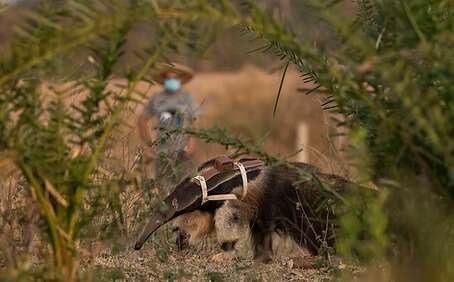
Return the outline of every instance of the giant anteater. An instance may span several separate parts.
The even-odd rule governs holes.
[[[296,169],[285,166],[268,166],[262,165],[252,166],[247,172],[250,187],[245,197],[239,200],[215,201],[203,201],[199,185],[192,178],[188,178],[177,185],[175,189],[163,202],[167,207],[166,212],[161,212],[162,208],[157,208],[133,247],[139,250],[145,242],[159,227],[175,218],[177,226],[189,233],[190,241],[194,241],[203,237],[212,230],[213,218],[220,235],[229,234],[225,229],[243,220],[237,227],[247,226],[250,230],[256,259],[265,262],[271,258],[272,252],[272,243],[271,234],[275,232],[288,235],[301,245],[307,247],[310,252],[315,254],[333,247],[335,242],[334,208],[332,204],[336,202],[338,193],[343,193],[350,182],[342,177],[321,173],[316,167],[302,163],[291,163]],[[212,195],[227,194],[233,191],[240,196],[242,185],[241,175],[231,170],[220,170],[218,174],[208,180],[208,193]],[[223,249],[232,248],[238,239],[226,240],[219,236]],[[214,161],[210,160],[199,169],[199,174],[203,175]],[[244,158],[241,162],[254,164],[254,160]]]
[[[307,248],[314,255],[333,248],[335,243],[335,215],[333,203],[337,202],[335,194],[344,190],[349,183],[346,179],[338,176],[317,172],[313,174],[314,178],[298,183],[298,173],[294,170],[283,167],[267,167],[249,186],[249,191],[245,198],[236,200],[228,200],[216,211],[215,223],[217,238],[223,250],[227,251],[236,249],[236,245],[244,246],[248,236],[251,236],[254,258],[260,262],[269,262],[272,257],[272,234],[275,232],[282,236],[289,236],[300,245]],[[297,162],[296,166],[306,171],[312,168]],[[241,186],[233,190],[233,194],[242,195]]]

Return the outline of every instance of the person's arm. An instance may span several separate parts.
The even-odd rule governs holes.
[[[154,101],[152,97],[144,108],[142,112],[139,116],[137,122],[137,126],[139,135],[141,142],[141,144],[144,149],[145,156],[148,158],[152,158],[156,155],[155,150],[152,146],[153,136],[151,129],[150,122],[154,122],[152,120],[153,113],[155,112]]]
[[[152,136],[150,128],[149,123],[151,119],[146,113],[142,113],[138,118],[137,125],[139,134],[141,141],[141,147],[143,148],[143,152],[146,163],[152,160],[157,156],[156,150],[152,145]]]
[[[139,117],[137,123],[139,135],[143,145],[151,142],[151,139],[150,128],[148,124],[151,118],[149,116],[144,113],[142,113]]]
[[[198,106],[193,96],[192,95],[188,95],[188,103],[190,107],[191,124],[189,126],[192,128],[196,129],[197,127],[197,121],[199,117],[200,113]],[[196,141],[194,137],[189,137],[185,152],[191,157],[194,153],[196,145]]]
[[[195,145],[196,141],[195,138],[189,136],[188,141],[186,148],[186,153],[190,156],[192,156],[193,155],[195,150],[196,144]],[[196,128],[196,119],[193,119],[193,121],[191,125],[191,128]]]

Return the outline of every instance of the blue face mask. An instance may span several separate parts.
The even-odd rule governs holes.
[[[169,78],[164,81],[164,87],[167,91],[171,92],[175,92],[179,90],[181,87],[181,82],[179,79],[173,78]]]

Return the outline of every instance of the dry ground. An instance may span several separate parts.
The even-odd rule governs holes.
[[[135,251],[130,248],[115,254],[108,247],[98,255],[85,261],[85,268],[100,280],[108,281],[114,278],[124,281],[276,281],[329,281],[333,279],[334,269],[329,267],[309,268],[304,268],[297,262],[298,258],[280,257],[270,264],[254,263],[250,257],[225,258],[224,254],[211,241],[201,246],[193,247],[184,251],[178,251],[173,248],[165,250],[151,244],[147,244],[142,251]]]

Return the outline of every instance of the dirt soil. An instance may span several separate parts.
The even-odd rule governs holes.
[[[269,264],[256,263],[250,258],[229,258],[222,259],[223,255],[220,251],[213,248],[207,247],[197,249],[193,248],[183,251],[171,250],[167,252],[149,246],[140,251],[126,250],[118,254],[113,254],[108,251],[104,252],[90,260],[85,262],[97,280],[106,281],[219,281],[327,281],[333,280],[333,270],[327,267],[305,269],[296,263],[295,259],[279,259]]]

